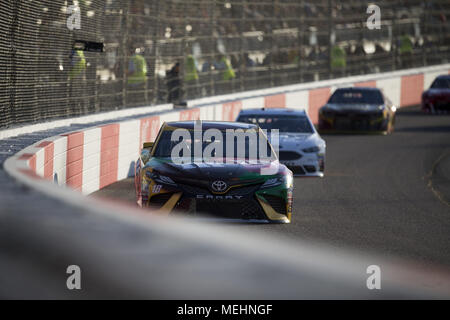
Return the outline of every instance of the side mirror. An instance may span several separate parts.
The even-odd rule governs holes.
[[[141,152],[141,153],[140,157],[144,164],[146,164],[150,158],[150,151],[147,149],[143,149]]]

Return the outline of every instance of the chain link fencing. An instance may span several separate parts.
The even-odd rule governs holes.
[[[379,0],[376,4],[380,9],[379,29],[369,28],[368,20],[372,13],[367,13],[368,2],[355,0],[123,0],[0,0],[0,128],[132,107],[170,102],[178,104],[189,99],[347,76],[383,72],[446,63],[450,57],[450,2],[446,0],[405,0],[401,1]],[[79,40],[104,43],[104,52],[79,51],[73,44]]]

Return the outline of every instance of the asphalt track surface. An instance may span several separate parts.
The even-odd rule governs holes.
[[[399,110],[397,114],[395,133],[387,136],[379,135],[324,135],[327,145],[326,172],[325,178],[295,178],[293,222],[286,225],[266,224],[235,224],[236,229],[258,229],[273,235],[279,235],[294,240],[306,240],[327,244],[337,248],[352,248],[361,251],[402,258],[426,265],[443,266],[446,270],[450,265],[450,115],[426,115],[421,113],[416,106]],[[133,178],[116,183],[95,193],[94,197],[111,198],[127,202],[134,206],[135,199]]]

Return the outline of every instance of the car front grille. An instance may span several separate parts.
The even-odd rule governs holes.
[[[235,196],[233,195],[247,195],[255,192],[260,188],[260,184],[255,184],[253,185],[248,185],[240,187],[235,187],[231,188],[229,192],[225,195]]]
[[[307,172],[310,173],[315,173],[316,171],[316,167],[314,166],[309,165],[305,165],[304,167]]]
[[[288,166],[288,168],[292,171],[294,175],[305,175],[305,171],[302,166]]]
[[[235,186],[231,187],[228,192],[227,191],[224,195],[234,196],[235,195],[247,195],[253,193],[257,191],[261,185],[262,184],[251,184],[253,185]],[[207,188],[190,185],[182,184],[184,185],[179,185],[182,190],[186,193],[190,194],[191,195],[212,195],[213,193]]]
[[[261,183],[247,185],[232,187],[229,191],[221,195],[213,194],[208,188],[192,185],[180,184],[179,187],[183,191],[183,195],[174,207],[174,213],[178,212],[184,214],[191,215],[204,214],[220,218],[232,219],[257,220],[265,220],[267,218],[261,206],[254,196],[255,192],[260,188]],[[220,199],[216,198],[220,195]]]
[[[435,110],[440,111],[450,111],[450,103],[448,102],[436,102],[434,108],[435,106]]]
[[[378,113],[358,113],[356,114],[349,114],[336,116],[334,124],[335,129],[342,130],[369,130],[376,129],[380,126],[381,122],[373,122],[382,119],[383,115]]]
[[[297,160],[302,158],[302,155],[296,152],[290,151],[280,151],[279,154],[279,160],[282,161]]]
[[[262,220],[267,219],[267,218],[260,205],[256,200],[252,199],[230,200],[219,201],[217,200],[202,200],[196,199],[196,209],[197,213],[204,213],[215,217],[231,219],[238,219],[251,220],[249,219]]]
[[[287,212],[286,204],[285,200],[279,197],[271,195],[264,195],[264,197],[272,208],[277,212],[282,214],[286,214]]]

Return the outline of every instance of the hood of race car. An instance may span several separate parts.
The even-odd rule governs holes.
[[[309,140],[314,135],[311,133],[279,133],[279,136],[280,144],[284,144],[284,143],[293,141],[298,142],[303,142]]]
[[[310,147],[324,145],[324,143],[316,133],[279,133],[279,150],[288,150],[293,149],[297,150],[299,148],[308,148]]]
[[[257,163],[253,163],[237,160],[229,161],[229,163],[219,163],[191,162],[183,164],[177,164],[166,158],[153,158],[147,165],[160,174],[171,178],[175,181],[211,181],[215,180],[234,181],[247,181],[262,182],[273,175],[283,174],[288,170],[285,166],[277,163],[268,161]],[[270,172],[270,176],[261,174],[263,169],[273,168]]]

